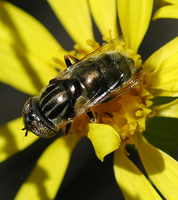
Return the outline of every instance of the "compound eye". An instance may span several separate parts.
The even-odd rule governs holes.
[[[30,126],[35,117],[32,113],[28,113],[26,116],[26,123],[29,127]]]

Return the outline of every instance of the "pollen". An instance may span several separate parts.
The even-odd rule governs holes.
[[[146,121],[148,117],[152,110],[148,107],[152,104],[151,103],[147,104],[148,100],[151,101],[149,92],[145,92],[146,89],[145,89],[143,84],[138,85],[140,86],[134,88],[121,96],[118,97],[110,101],[99,106],[94,110],[98,117],[97,122],[103,124],[107,124],[113,127],[117,132],[120,136],[122,142],[124,140],[133,141],[132,137],[135,133],[139,132],[143,132],[146,128]]]
[[[144,117],[144,111],[140,109],[138,110],[137,110],[135,114],[136,116],[136,117],[140,118]]]

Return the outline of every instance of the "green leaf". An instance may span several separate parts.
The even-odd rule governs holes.
[[[147,140],[153,145],[162,150],[168,154],[173,157],[175,157],[176,152],[178,148],[178,119],[173,118],[159,117],[155,117],[151,119],[148,119],[147,124],[146,131],[144,132],[143,133]]]

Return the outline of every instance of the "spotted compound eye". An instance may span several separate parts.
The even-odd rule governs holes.
[[[32,122],[35,118],[35,117],[32,113],[28,113],[26,116],[26,120],[25,123],[29,126],[30,126]]]

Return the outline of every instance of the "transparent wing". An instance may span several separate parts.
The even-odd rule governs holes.
[[[63,79],[70,78],[72,74],[73,70],[82,65],[82,63],[86,63],[85,62],[94,60],[101,55],[107,52],[114,51],[112,50],[117,50],[119,46],[121,46],[125,41],[123,36],[119,37],[118,37],[112,40],[107,43],[103,44],[103,45],[92,52],[84,57],[74,64],[67,68],[67,69],[60,73],[59,74],[56,78],[57,79]]]
[[[145,73],[142,69],[137,73],[126,83],[120,87],[118,88],[113,89],[111,88],[106,91],[101,95],[98,97],[96,99],[94,95],[91,100],[90,98],[82,107],[78,108],[75,112],[76,112],[76,116],[80,115],[88,110],[93,107],[98,105],[103,102],[107,101],[108,99],[120,96],[132,89],[137,85],[141,83],[141,82],[145,77]]]
[[[97,93],[90,99],[87,100],[84,105],[80,106],[75,109],[75,113],[76,117],[82,114],[87,111],[91,108],[105,101],[111,97],[112,98],[119,96],[125,93],[134,87],[141,82],[144,78],[144,74],[143,70],[136,70],[136,73],[132,75],[131,79],[126,83],[120,87],[115,88],[117,87],[112,86],[106,91],[104,92],[98,97]],[[85,63],[89,61],[94,61],[95,59],[101,55],[107,53],[105,52],[110,52],[115,50],[119,52],[119,48],[125,44],[125,41],[123,37],[119,37],[110,41],[92,52],[74,64],[70,66],[56,77],[56,79],[65,79],[69,78],[69,80],[72,76],[73,70],[77,69],[77,68],[82,66],[85,67]]]
[[[117,50],[117,46],[118,47],[125,43],[124,37],[122,36],[120,37],[118,37],[112,40],[107,43],[103,44],[103,45],[92,52],[84,57],[79,61],[84,62],[88,60],[92,60],[92,58],[94,59],[96,57],[100,56],[100,55],[105,53],[108,52],[115,50]]]

